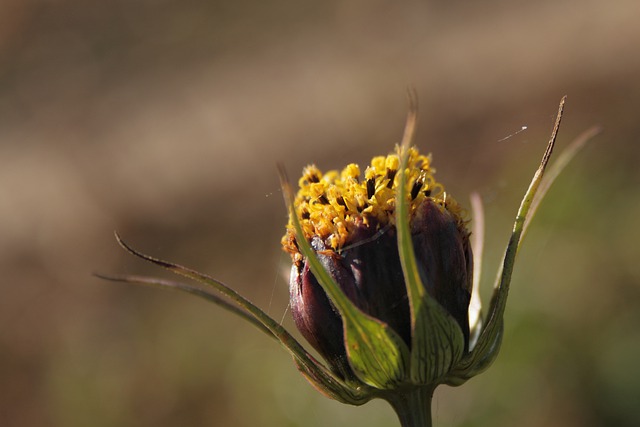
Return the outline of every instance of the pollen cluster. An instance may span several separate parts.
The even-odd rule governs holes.
[[[400,147],[396,146],[395,152],[387,156],[374,157],[362,176],[360,168],[357,164],[349,164],[342,171],[332,170],[323,174],[315,165],[310,165],[305,168],[299,182],[299,189],[294,202],[296,212],[300,220],[306,239],[310,240],[315,236],[321,237],[326,245],[337,251],[352,243],[350,239],[356,227],[375,227],[375,231],[395,224],[396,188],[399,183],[398,176]],[[410,147],[406,174],[409,192],[407,196],[410,200],[410,215],[427,197],[452,213],[462,223],[462,212],[455,200],[446,193],[442,184],[436,181],[434,177],[435,170],[431,166],[431,155],[420,155],[417,148]],[[295,231],[290,218],[282,243],[284,248],[296,259],[301,257],[296,243]]]

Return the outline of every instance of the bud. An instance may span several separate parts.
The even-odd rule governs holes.
[[[457,386],[487,369],[497,356],[502,339],[505,307],[518,248],[536,209],[551,184],[570,160],[599,129],[593,127],[574,141],[548,174],[544,174],[553,150],[566,98],[561,100],[553,130],[540,164],[520,204],[486,315],[482,315],[479,287],[479,268],[473,278],[473,259],[464,212],[435,179],[430,157],[421,155],[411,145],[416,122],[415,98],[412,103],[402,143],[392,155],[374,158],[362,177],[358,165],[350,164],[340,173],[333,171],[324,174],[314,166],[307,166],[299,182],[300,190],[294,199],[284,168],[279,170],[290,222],[281,243],[294,260],[290,278],[290,299],[295,324],[305,338],[328,362],[329,368],[315,359],[282,325],[248,300],[215,278],[180,265],[141,253],[128,245],[116,234],[119,243],[133,255],[194,281],[196,285],[143,276],[98,276],[106,279],[172,289],[196,295],[222,307],[248,321],[285,348],[302,374],[322,393],[342,403],[361,405],[374,398],[386,399],[395,410],[403,427],[431,426],[430,402],[434,389],[440,384]],[[476,256],[482,256],[483,207],[478,195],[472,195],[474,230],[480,231],[474,242]]]
[[[364,313],[386,324],[400,336],[408,348],[412,349],[412,328],[411,309],[398,247],[395,213],[399,160],[399,147],[396,154],[374,158],[361,180],[358,165],[351,164],[340,173],[333,171],[323,174],[314,166],[307,167],[299,183],[300,188],[294,204],[305,234],[321,264],[351,302]],[[469,334],[468,309],[471,293],[472,255],[462,210],[434,178],[429,157],[421,155],[413,147],[409,153],[406,173],[410,188],[410,229],[420,277],[428,293],[452,317],[464,336],[464,348],[468,348]],[[354,379],[344,342],[343,319],[311,271],[308,260],[299,252],[294,228],[290,222],[283,240],[284,249],[292,255],[293,263],[290,279],[291,309],[296,326],[304,337],[327,361],[334,372],[346,379]]]

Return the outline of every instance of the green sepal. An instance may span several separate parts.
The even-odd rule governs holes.
[[[470,378],[486,370],[496,358],[499,351],[503,335],[504,323],[503,317],[510,285],[511,277],[519,247],[539,204],[552,184],[569,162],[585,144],[590,139],[600,132],[600,127],[590,128],[573,141],[571,145],[564,150],[556,162],[545,172],[554,147],[562,116],[566,96],[561,100],[553,130],[540,164],[522,201],[515,220],[511,237],[505,253],[504,261],[499,270],[488,313],[476,344],[463,358],[447,380],[447,384],[454,385],[460,385]]]
[[[409,362],[409,350],[406,344],[398,334],[384,322],[370,316],[363,312],[353,304],[321,264],[310,244],[305,237],[293,203],[293,195],[284,171],[281,167],[280,172],[284,196],[296,233],[296,241],[301,252],[309,264],[311,271],[331,301],[340,313],[343,323],[345,349],[351,367],[356,375],[363,383],[383,390],[392,389],[405,380]]]
[[[463,355],[464,351],[464,338],[461,328],[453,318],[445,310],[442,306],[431,297],[426,295],[413,311],[416,318],[412,336],[411,369],[410,377],[412,383],[426,385],[439,383],[457,364]]]
[[[428,293],[420,277],[414,250],[410,224],[410,217],[406,175],[406,170],[409,154],[409,147],[413,139],[417,117],[415,105],[412,104],[407,120],[400,152],[400,169],[397,176],[398,182],[396,197],[396,225],[398,236],[398,248],[410,305],[412,338],[410,379],[413,384],[434,384],[443,378],[461,358],[464,352],[464,336],[460,327],[453,317],[432,297]]]
[[[269,316],[265,312],[222,282],[212,277],[181,265],[146,255],[134,249],[123,241],[116,232],[116,238],[119,244],[130,253],[146,261],[164,268],[176,274],[194,280],[205,287],[200,287],[158,278],[138,276],[113,276],[96,274],[97,277],[108,280],[171,289],[195,295],[220,306],[248,321],[264,333],[278,341],[293,358],[297,367],[313,386],[327,396],[342,403],[357,405],[364,404],[376,395],[375,390],[361,383],[356,384],[339,378],[311,355],[300,344],[279,322]],[[218,292],[228,299],[224,299],[213,293],[209,288]]]
[[[518,211],[502,265],[498,272],[495,289],[490,304],[486,320],[475,347],[461,361],[462,368],[460,374],[466,376],[479,373],[490,366],[490,363],[479,363],[483,361],[494,361],[500,346],[500,341],[502,336],[503,318],[513,270],[517,253],[519,248],[525,225],[529,223],[529,218],[532,213],[531,208],[545,171],[553,151],[563,112],[566,96],[561,100],[553,130],[541,161],[523,198]]]
[[[473,349],[476,344],[482,330],[483,323],[482,310],[482,303],[480,295],[480,289],[484,243],[484,210],[481,198],[477,192],[473,192],[470,197],[473,218],[471,240],[473,259],[473,276],[471,297],[468,310],[470,335],[468,348]]]

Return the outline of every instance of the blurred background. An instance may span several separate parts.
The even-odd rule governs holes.
[[[458,1],[344,1],[64,0],[0,0],[0,424],[4,426],[397,426],[397,420],[385,402],[373,401],[363,408],[347,407],[322,397],[298,374],[288,355],[274,342],[223,310],[190,296],[97,280],[92,272],[169,275],[126,254],[114,241],[114,229],[139,250],[210,273],[250,298],[291,330],[286,277],[290,262],[278,244],[286,221],[275,165],[282,161],[294,178],[308,162],[327,170],[389,152],[401,137],[406,111],[405,88],[414,86],[421,100],[417,146],[433,155],[438,177],[465,206],[471,191],[480,191],[488,214],[483,294],[487,297],[520,200],[544,150],[561,96],[569,95],[557,151],[590,126],[604,127],[553,186],[527,236],[514,276],[501,355],[489,371],[459,388],[439,387],[433,409],[436,426],[640,426],[640,273],[639,254],[640,180],[640,54],[640,6],[637,1],[491,1],[474,4]]]

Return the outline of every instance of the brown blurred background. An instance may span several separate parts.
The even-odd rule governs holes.
[[[508,307],[506,336],[500,357],[488,372],[457,389],[441,387],[433,402],[437,426],[638,426],[640,386],[639,144],[640,140],[640,7],[637,1],[492,1],[475,4],[458,1],[349,1],[59,0],[1,0],[0,17],[0,426],[390,426],[398,424],[385,402],[372,402],[363,408],[346,407],[322,397],[304,381],[280,346],[229,314],[190,296],[103,282],[91,276],[92,272],[166,274],[125,254],[113,240],[114,228],[140,250],[216,275],[293,329],[287,310],[287,257],[278,247],[286,217],[274,165],[282,161],[294,176],[311,161],[326,170],[389,152],[401,136],[406,110],[405,89],[415,86],[421,103],[417,145],[433,155],[439,178],[464,205],[471,190],[482,193],[488,216],[484,287],[490,287],[520,199],[544,149],[561,95],[569,96],[558,149],[594,124],[605,128],[558,180],[536,219],[520,254]]]

